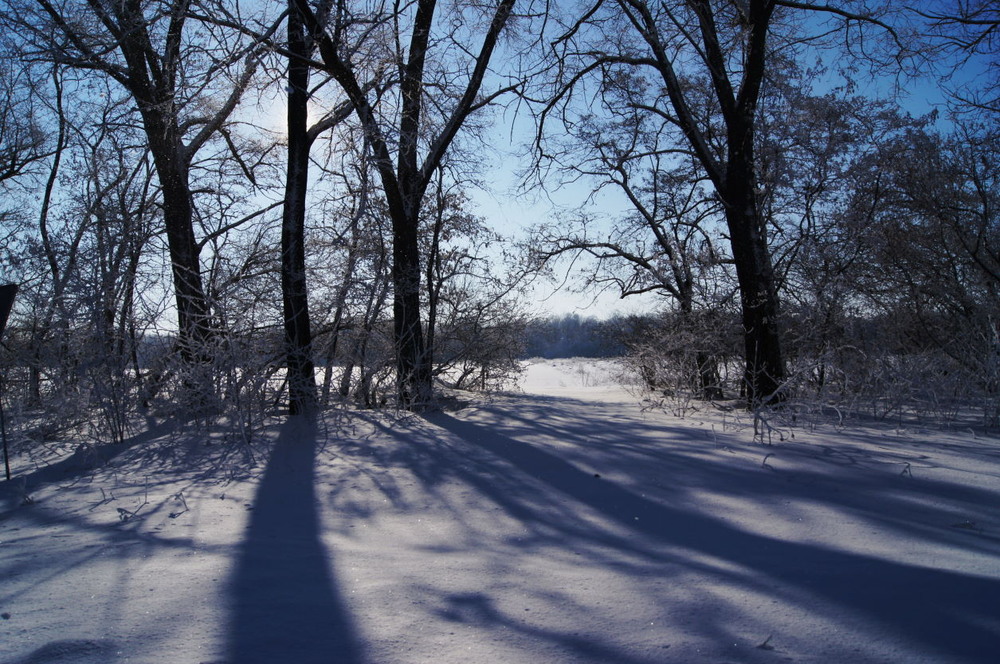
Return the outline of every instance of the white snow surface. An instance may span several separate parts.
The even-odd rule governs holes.
[[[683,419],[646,407],[615,382],[616,369],[608,361],[532,361],[519,389],[496,397],[460,393],[450,407],[424,415],[369,411],[328,413],[317,426],[278,420],[260,438],[251,464],[245,448],[194,428],[155,426],[124,446],[98,446],[43,463],[27,454],[14,457],[14,480],[0,485],[0,662],[15,664],[136,662],[149,663],[567,663],[1000,662],[1000,441],[969,430],[922,429],[882,423],[839,425],[817,418],[779,425],[769,446],[755,442],[750,416],[700,404]]]

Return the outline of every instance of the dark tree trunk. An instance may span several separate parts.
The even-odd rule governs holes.
[[[390,197],[389,210],[393,228],[393,263],[392,267],[394,328],[396,352],[397,388],[400,401],[407,409],[419,409],[430,400],[432,393],[431,375],[420,312],[421,288],[421,260],[419,242],[420,211],[428,183],[428,174],[422,172],[418,162],[418,148],[423,105],[421,101],[424,69],[435,8],[434,1],[421,0],[417,5],[412,33],[408,50],[408,60],[402,70],[400,89],[403,102],[399,125],[399,148],[395,174],[384,168],[383,179],[386,189],[395,186],[397,196]]]
[[[190,0],[170,0],[154,4],[131,0],[110,3],[90,0],[73,10],[53,2],[39,4],[56,33],[51,38],[57,60],[86,71],[100,71],[119,83],[131,96],[142,118],[143,128],[161,190],[163,215],[177,308],[178,340],[176,346],[186,369],[185,378],[193,404],[201,404],[212,388],[209,361],[213,358],[210,346],[214,328],[201,274],[200,249],[194,230],[193,198],[189,176],[193,156],[218,132],[233,112],[257,68],[257,59],[248,52],[243,69],[219,108],[209,113],[185,113],[185,123],[180,117],[185,107],[193,108],[211,78],[223,80],[220,64],[238,57],[245,48],[232,44],[240,50],[212,53],[210,68],[199,71],[203,44],[185,40],[185,24],[192,17]],[[162,376],[153,371],[150,394],[161,388]]]
[[[779,302],[764,220],[760,213],[754,164],[754,106],[732,116],[728,123],[730,129],[725,187],[721,190],[741,299],[745,360],[745,380],[748,405],[752,407],[780,402],[785,398],[783,388],[785,373],[778,323],[779,315]]]
[[[745,360],[745,379],[747,402],[752,407],[780,401],[785,397],[781,390],[785,376],[778,327],[778,301],[770,258],[758,216],[734,210],[726,212],[741,299]]]
[[[764,220],[759,209],[755,154],[755,131],[758,99],[767,64],[767,37],[775,5],[771,0],[752,0],[747,6],[748,29],[744,77],[732,105],[726,105],[726,123],[728,131],[725,185],[721,193],[726,209],[726,216],[740,291],[745,349],[745,380],[748,407],[783,401],[785,373],[778,324],[779,303]],[[704,2],[702,26],[706,28],[710,24],[711,4]],[[722,59],[717,56],[713,60],[717,66]]]
[[[200,267],[200,250],[194,234],[192,203],[186,165],[177,154],[176,145],[153,151],[154,161],[162,190],[163,210],[177,309],[180,349],[182,357],[186,363],[208,361],[207,343],[211,336],[212,328],[207,300],[205,296]]]
[[[187,364],[208,362],[209,357],[208,342],[212,334],[210,311],[201,276],[200,253],[193,226],[193,200],[189,178],[189,163],[192,150],[184,144],[177,114],[177,82],[176,77],[186,5],[181,3],[170,6],[174,15],[162,53],[152,52],[149,46],[151,42],[142,6],[137,3],[126,3],[119,8],[116,18],[124,33],[118,45],[126,64],[125,73],[113,74],[131,93],[141,115],[150,151],[161,187],[164,220],[176,299],[180,350],[182,358]]]
[[[417,215],[407,215],[403,218],[393,217],[393,263],[392,268],[393,294],[394,334],[396,349],[397,388],[402,403],[408,408],[418,408],[430,400],[432,387],[430,370],[422,328],[420,312],[421,287],[420,282],[421,269],[419,252]]]
[[[712,355],[703,351],[698,351],[695,358],[698,383],[698,388],[702,399],[708,401],[724,399],[724,394],[721,386],[717,359]]]
[[[288,22],[288,47],[291,55],[288,66],[288,103],[287,112],[288,158],[281,240],[281,279],[289,393],[289,414],[294,415],[314,411],[317,399],[312,354],[312,338],[308,305],[308,293],[305,266],[305,211],[308,182],[309,153],[311,141],[307,128],[309,68],[306,59],[312,49],[303,24],[301,14],[294,2],[290,2]]]
[[[143,96],[138,92],[133,92],[140,110],[156,174],[161,186],[162,207],[177,310],[178,336],[175,346],[183,365],[184,403],[195,412],[208,407],[213,390],[210,364],[212,360],[210,341],[213,335],[211,315],[201,276],[200,248],[195,236],[192,193],[190,188],[187,152],[180,138],[176,116],[163,112],[170,104]],[[147,404],[156,396],[173,371],[151,370],[143,403]]]
[[[700,398],[707,401],[723,399],[723,393],[721,388],[717,357],[711,353],[704,350],[697,350],[695,354],[694,365],[691,369],[690,386],[700,394]],[[698,322],[695,316],[694,300],[695,296],[694,282],[689,269],[677,270],[677,298],[679,302],[682,319],[682,329],[688,334],[698,335],[704,329]]]

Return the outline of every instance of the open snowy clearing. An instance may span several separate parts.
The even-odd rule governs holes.
[[[533,362],[519,392],[490,398],[462,395],[469,402],[424,416],[371,412],[331,415],[315,429],[296,423],[275,424],[253,467],[242,448],[186,432],[154,427],[128,447],[105,447],[37,467],[25,456],[15,458],[15,480],[0,485],[0,663],[136,662],[163,663],[335,662],[380,664],[485,662],[650,664],[676,662],[995,662],[1000,654],[1000,441],[963,431],[803,423],[770,447],[754,443],[749,421],[710,408],[681,419],[642,408],[615,382],[607,363]],[[109,462],[92,469],[94,454]]]

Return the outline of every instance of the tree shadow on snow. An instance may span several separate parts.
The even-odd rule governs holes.
[[[43,664],[103,661],[115,661],[120,653],[120,645],[113,641],[102,639],[89,640],[71,639],[53,640],[35,650],[24,658],[8,663],[12,664]]]
[[[441,412],[426,416],[428,423],[441,427],[474,448],[486,452],[573,504],[579,505],[632,532],[654,550],[661,549],[663,557],[691,558],[690,565],[701,555],[734,563],[747,570],[755,584],[771,586],[775,583],[818,598],[817,611],[833,609],[862,620],[888,635],[919,646],[920,650],[946,657],[948,661],[991,662],[1000,650],[1000,581],[955,571],[918,566],[826,546],[789,541],[745,531],[710,516],[636,493],[585,471],[545,449],[499,432],[497,428],[463,420]],[[504,498],[491,491],[510,513],[523,520],[546,519],[545,512],[524,496]],[[551,505],[551,495],[536,497]]]
[[[231,620],[228,636],[227,660],[241,664],[286,662],[355,664],[364,661],[351,616],[338,591],[326,550],[321,540],[314,485],[314,470],[317,439],[316,425],[294,417],[283,425],[260,484],[231,584]]]
[[[0,481],[0,509],[18,508],[16,501],[45,484],[57,482],[75,482],[110,464],[128,450],[146,445],[167,434],[175,428],[173,423],[152,424],[148,429],[121,442],[105,443],[82,443],[77,446],[74,453],[31,470],[15,473],[10,480]]]

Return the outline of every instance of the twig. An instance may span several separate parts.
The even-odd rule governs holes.
[[[774,650],[774,646],[770,645],[770,642],[773,636],[774,635],[768,635],[768,637],[760,644],[755,647],[758,649],[765,650],[769,651]]]
[[[182,492],[180,492],[174,495],[174,499],[180,501],[183,505],[184,509],[178,512],[171,512],[168,516],[173,519],[178,517],[189,510],[185,500]]]
[[[121,522],[124,522],[137,515],[142,508],[148,504],[148,476],[145,478],[146,482],[144,488],[144,494],[142,502],[138,505],[134,511],[131,511],[121,507],[117,508],[118,515]]]
[[[105,493],[103,487],[98,487],[102,494],[102,500],[95,504],[89,508],[89,511],[92,511],[98,507],[108,503],[117,499],[114,495],[112,489],[109,493]]]

